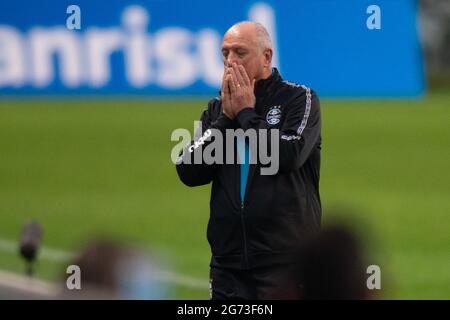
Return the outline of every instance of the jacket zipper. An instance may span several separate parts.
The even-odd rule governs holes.
[[[243,240],[244,268],[248,269],[249,265],[248,258],[247,240],[246,233],[245,219],[244,215],[245,205],[246,191],[244,194],[244,199],[241,199],[238,191],[238,196],[240,200],[240,213],[242,232]],[[240,186],[240,171],[238,168],[239,171],[238,180]],[[239,187],[238,190],[240,190]]]
[[[249,267],[248,256],[247,247],[246,230],[244,216],[244,202],[241,202],[241,210],[240,214],[241,218],[241,223],[243,235],[244,253],[245,267],[247,268]]]

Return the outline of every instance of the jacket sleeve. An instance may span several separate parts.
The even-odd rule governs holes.
[[[200,125],[195,134],[194,138],[181,152],[176,164],[176,168],[179,178],[185,185],[193,187],[208,184],[214,179],[218,168],[218,164],[209,164],[204,162],[203,152],[208,145],[212,142],[211,136],[211,130],[219,130],[223,133],[226,128],[232,127],[232,120],[225,116],[221,110],[217,119],[213,119],[212,114],[212,109],[214,102],[210,102],[207,108],[203,112],[200,119]]]
[[[299,169],[306,161],[320,138],[321,123],[320,104],[318,96],[309,88],[304,87],[304,94],[298,94],[288,105],[286,117],[279,133],[279,167],[281,172],[287,172]],[[236,117],[237,121],[244,131],[250,128],[257,129],[269,129],[269,126],[263,117],[259,116],[253,108],[247,108],[240,111]],[[272,150],[270,144],[271,139],[267,138],[267,149]]]

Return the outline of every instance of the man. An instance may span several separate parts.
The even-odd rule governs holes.
[[[271,66],[273,51],[271,41],[266,29],[260,24],[252,22],[242,22],[233,26],[225,33],[222,44],[224,71],[221,96],[210,101],[201,118],[201,131],[183,151],[176,166],[179,177],[187,186],[197,186],[212,183],[207,237],[212,249],[211,268],[211,299],[295,299],[301,297],[301,287],[297,278],[298,271],[294,263],[299,247],[307,236],[320,228],[321,208],[319,193],[320,145],[321,145],[319,100],[315,93],[309,88],[284,81],[276,68]],[[248,151],[257,146],[247,145],[235,149],[244,163],[224,164],[194,163],[195,154],[203,151],[214,139],[206,139],[211,130],[225,131],[239,128],[246,130],[279,130],[278,149],[279,171],[273,175],[264,175],[260,173],[261,163],[248,164]],[[270,142],[266,142],[270,151],[272,146]]]

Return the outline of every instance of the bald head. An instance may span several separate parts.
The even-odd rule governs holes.
[[[222,43],[222,51],[224,58],[225,67],[233,62],[243,65],[247,72],[250,78],[252,77],[257,80],[268,77],[271,73],[271,66],[273,51],[271,39],[269,34],[264,26],[260,23],[248,21],[243,21],[233,25],[224,35]]]
[[[243,37],[247,37],[253,41],[257,45],[261,51],[268,49],[272,49],[272,42],[269,34],[266,29],[261,23],[249,21],[243,21],[235,24],[225,33],[224,38],[230,33],[234,35],[239,35]]]

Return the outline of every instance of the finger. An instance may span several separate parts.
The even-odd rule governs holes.
[[[224,88],[225,86],[224,91],[225,93],[228,97],[231,93],[231,90],[229,81],[229,77],[227,76],[225,79],[224,84]]]
[[[222,82],[221,93],[222,96],[226,94],[226,91],[227,89],[225,80]]]
[[[234,94],[236,93],[240,86],[236,78],[236,76],[233,69],[231,67],[230,70],[230,74],[229,76],[230,86],[232,90],[231,93]]]
[[[228,93],[227,92],[227,88],[226,90],[224,86],[223,89],[221,91],[221,95],[222,99],[224,99],[230,94]]]
[[[231,69],[230,67],[231,77],[231,78],[233,82],[235,88],[235,92],[241,88],[242,88],[243,84],[239,82],[235,71],[233,67]]]
[[[251,85],[251,83],[247,73],[245,69],[242,65],[239,65],[237,68],[242,79],[244,85],[249,86]]]
[[[223,82],[224,82],[227,76],[228,75],[232,72],[229,71],[231,70],[231,66],[226,65],[224,66],[223,75],[223,79],[222,77]]]
[[[225,66],[224,69],[222,80],[222,86],[221,90],[224,92],[228,90],[228,85],[226,79],[227,74],[228,76],[228,67]]]
[[[245,83],[243,78],[241,74],[237,64],[235,63],[233,63],[232,68],[234,74],[237,82],[241,88],[242,87],[245,86]]]
[[[229,93],[232,95],[236,93],[237,90],[235,80],[234,82],[233,76],[232,74],[228,74],[226,80],[227,78],[227,85],[229,89]]]

